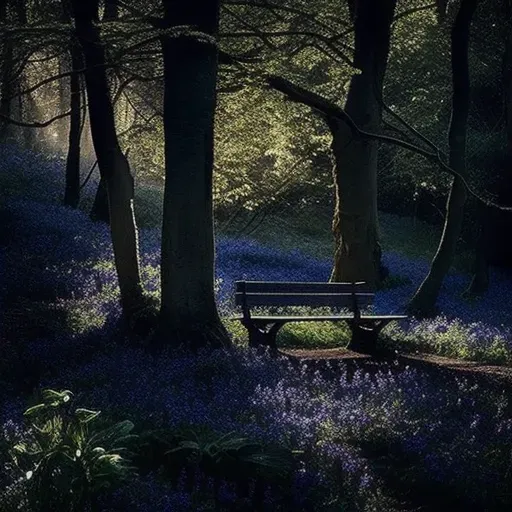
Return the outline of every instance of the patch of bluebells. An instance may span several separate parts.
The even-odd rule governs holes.
[[[12,196],[18,196],[29,197],[39,202],[54,203],[61,201],[63,195],[65,176],[64,172],[65,162],[51,154],[34,153],[15,144],[0,144],[0,171],[2,191]]]
[[[102,512],[123,512],[127,510],[135,512],[151,512],[157,510],[163,512],[183,512],[191,510],[191,498],[190,494],[178,489],[174,489],[162,482],[153,474],[139,477],[135,486],[130,482],[111,493],[103,495],[100,499],[98,504],[99,508]]]
[[[448,331],[453,323],[466,324],[469,344],[476,343],[489,344],[497,336],[501,337],[512,349],[512,333],[509,326],[512,326],[512,311],[502,297],[508,297],[512,290],[512,277],[509,272],[495,268],[490,268],[490,287],[487,293],[482,297],[471,301],[460,298],[470,284],[471,276],[452,271],[445,277],[437,304],[442,317],[432,320],[425,320],[423,329],[433,329],[433,333],[443,329],[442,324]],[[379,291],[376,296],[375,305],[378,311],[391,313],[400,311],[414,293],[428,272],[430,263],[424,259],[412,260],[396,253],[388,252],[383,255],[383,262],[389,269],[391,273],[409,279],[410,283],[391,289]],[[418,322],[404,323],[405,331],[413,333],[418,329]]]
[[[221,284],[218,297],[221,303],[233,306],[233,299],[234,281],[240,280],[287,281],[327,281],[330,273],[330,265],[328,261],[312,258],[297,250],[293,250],[288,252],[280,251],[270,247],[266,247],[254,241],[242,238],[234,239],[219,237],[216,243],[216,257],[217,277],[221,280]]]
[[[358,371],[350,384],[342,370],[338,379],[325,381],[319,373],[291,368],[287,362],[245,352],[204,354],[197,358],[167,354],[157,359],[131,347],[111,352],[106,342],[109,326],[99,331],[92,330],[86,335],[33,340],[27,347],[33,362],[45,370],[55,368],[41,385],[48,387],[80,390],[84,403],[137,422],[142,418],[152,426],[174,428],[182,424],[205,425],[220,432],[233,431],[259,441],[284,443],[304,450],[311,456],[295,476],[295,499],[301,504],[312,487],[332,484],[333,466],[344,473],[358,492],[365,494],[377,483],[371,467],[356,449],[343,441],[385,436],[398,442],[405,452],[418,457],[427,476],[435,472],[442,481],[467,486],[472,492],[484,487],[493,488],[502,476],[493,466],[492,452],[501,451],[512,442],[511,424],[500,401],[493,402],[462,381],[442,387],[417,371],[409,370],[398,375],[379,374],[374,382]],[[0,298],[27,287],[32,294],[36,283],[55,287],[58,296],[105,316],[110,325],[119,314],[115,279],[108,228],[91,222],[85,213],[35,201],[11,199],[4,204],[13,214],[13,237],[0,249],[0,258],[4,264],[0,286]],[[445,281],[439,303],[444,316],[431,321],[403,323],[402,335],[445,341],[457,331],[469,348],[490,347],[497,338],[510,340],[510,331],[501,325],[512,325],[512,312],[502,297],[510,295],[511,278],[501,271],[491,270],[492,286],[485,297],[471,304],[458,298],[469,282],[469,277],[451,273]],[[330,261],[310,258],[298,251],[282,252],[245,239],[219,238],[217,245],[218,296],[225,312],[230,310],[235,279],[310,281],[327,281],[330,270]],[[393,274],[410,279],[410,284],[377,293],[375,311],[386,313],[396,312],[406,302],[428,271],[428,261],[413,261],[396,254],[386,253],[383,260]],[[118,504],[131,500],[130,493],[137,491],[148,496],[148,508],[156,496],[163,510],[177,510],[187,499],[180,490],[172,493],[151,477],[119,491]],[[149,290],[158,291],[159,230],[142,230],[140,236],[141,257]],[[0,413],[0,424],[9,430],[25,408],[21,401],[7,399]],[[142,497],[139,510],[146,510]],[[30,172],[41,170],[32,165]]]
[[[38,196],[37,201],[17,198],[7,199],[4,206],[12,215],[9,239],[0,252],[4,270],[0,284],[0,301],[25,295],[26,299],[54,300],[58,298],[85,301],[87,310],[95,309],[101,318],[119,314],[117,286],[109,228],[101,223],[93,223],[85,212],[43,202]],[[451,272],[445,279],[438,303],[442,316],[434,320],[402,322],[398,329],[392,324],[394,335],[407,340],[423,338],[431,345],[445,345],[445,340],[439,334],[443,324],[452,338],[457,337],[470,357],[496,346],[496,340],[510,348],[512,344],[512,311],[502,298],[511,294],[512,279],[506,272],[491,268],[491,288],[485,296],[472,302],[459,298],[469,283],[469,276]],[[327,281],[331,270],[331,261],[312,258],[296,250],[285,252],[243,238],[235,239],[220,236],[217,241],[216,252],[217,293],[221,313],[228,315],[233,311],[233,296],[234,282],[239,279],[262,280]],[[429,262],[425,259],[412,260],[392,252],[384,253],[383,261],[392,274],[405,278],[408,284],[377,292],[374,308],[376,312],[386,314],[399,313],[429,270]],[[63,185],[63,164],[21,151],[17,154],[11,146],[3,146],[0,151],[3,157],[0,167],[19,169],[22,165],[25,175],[36,177],[45,172],[45,195],[52,198]],[[159,271],[161,234],[159,229],[147,229],[140,232],[139,241],[144,285],[148,291],[158,295],[160,283]]]
[[[363,494],[378,483],[371,466],[348,441],[385,437],[399,443],[405,452],[419,458],[425,474],[436,467],[439,479],[457,486],[469,481],[488,488],[499,483],[501,477],[493,471],[492,452],[506,449],[512,441],[511,421],[505,416],[505,400],[501,396],[492,400],[463,380],[439,384],[423,373],[410,369],[399,374],[379,373],[373,380],[359,370],[349,383],[345,371],[340,369],[338,378],[328,380],[304,365],[297,369],[282,357],[276,360],[240,348],[227,355],[219,351],[201,353],[198,357],[168,353],[155,358],[140,350],[125,348],[94,356],[91,361],[69,369],[43,383],[42,387],[80,389],[82,402],[136,422],[143,417],[150,427],[175,428],[186,425],[202,425],[222,433],[232,431],[261,442],[283,444],[308,452],[305,468],[295,476],[326,487],[333,484],[333,475],[340,474]],[[305,498],[297,487],[297,500]]]

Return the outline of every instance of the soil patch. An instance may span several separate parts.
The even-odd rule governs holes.
[[[422,353],[412,354],[398,354],[394,357],[380,358],[358,353],[342,348],[334,349],[316,349],[312,350],[300,349],[287,349],[279,350],[280,354],[284,355],[297,362],[307,362],[319,367],[330,365],[331,369],[338,363],[354,366],[362,369],[401,370],[408,366],[433,374],[438,373],[450,374],[456,377],[466,377],[477,380],[484,385],[512,388],[512,367],[493,365],[471,361],[460,360],[434,355]]]

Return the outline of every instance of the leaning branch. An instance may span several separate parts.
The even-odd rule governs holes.
[[[342,108],[320,96],[297,85],[282,77],[270,75],[266,79],[267,83],[270,88],[277,90],[286,95],[289,100],[307,105],[318,112],[328,120],[341,120],[349,127],[352,133],[355,138],[364,139],[375,140],[395,145],[411,151],[439,164],[443,171],[459,179],[469,193],[479,201],[489,207],[493,207],[503,211],[512,211],[512,207],[506,207],[487,200],[478,195],[472,188],[467,181],[465,177],[453,169],[444,161],[438,148],[432,152],[416,145],[400,139],[384,135],[372,133],[361,130],[351,117]]]
[[[16,126],[32,128],[43,128],[48,126],[60,119],[67,117],[71,114],[71,110],[66,112],[58,115],[46,121],[40,122],[25,122],[11,118],[11,117],[1,114],[0,115],[0,120]]]

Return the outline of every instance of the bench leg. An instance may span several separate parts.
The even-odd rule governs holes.
[[[276,339],[278,331],[284,324],[284,322],[276,322],[264,324],[258,324],[254,322],[243,323],[248,330],[249,336],[249,347],[267,346],[270,347],[273,352],[277,351]]]
[[[356,352],[368,354],[373,354],[377,352],[377,344],[379,333],[390,321],[380,320],[382,321],[372,321],[362,322],[348,321],[352,332],[351,339],[347,348]]]

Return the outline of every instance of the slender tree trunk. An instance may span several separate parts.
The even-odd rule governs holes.
[[[333,174],[335,185],[335,211],[333,223],[333,230],[335,241],[335,259],[330,281],[355,281],[364,280],[374,287],[379,283],[381,251],[379,240],[377,201],[377,160],[378,142],[354,139],[346,123],[331,121],[331,131],[333,136],[332,147],[335,159]],[[392,22],[397,0],[360,0],[350,7],[354,14],[355,32],[355,66],[361,70],[361,74],[354,74],[351,80],[345,107],[346,111],[362,129],[376,133],[380,132],[381,110],[379,100],[382,96],[383,82],[388,59]]]
[[[130,316],[144,301],[139,269],[137,230],[133,211],[134,183],[128,162],[120,148],[115,127],[114,112],[109,90],[105,66],[105,52],[98,28],[92,21],[97,18],[97,3],[73,0],[76,33],[82,49],[86,65],[85,78],[89,109],[91,133],[101,175],[106,182],[109,202],[110,222],[115,261],[121,295],[121,301],[124,313]]]
[[[65,184],[64,204],[73,208],[77,208],[80,200],[80,165],[81,147],[80,149],[82,116],[81,111],[82,95],[79,72],[83,67],[83,58],[81,48],[72,37],[69,46],[69,54],[71,62],[71,71],[76,72],[70,76],[69,85],[69,100],[62,85],[59,91],[60,95],[61,107],[64,111],[66,100],[69,101],[71,113],[69,120],[68,143],[68,152],[66,161]],[[62,0],[62,14],[61,18],[64,23],[69,23],[72,19],[72,12],[69,0]],[[64,59],[59,60],[59,67],[64,67]]]
[[[452,112],[449,133],[449,165],[463,175],[466,175],[466,136],[470,97],[470,85],[468,53],[470,29],[472,18],[477,6],[478,0],[463,0],[452,29],[451,38],[451,53],[453,88],[452,97]],[[463,209],[466,198],[466,191],[460,179],[454,178],[447,202],[445,222],[442,237],[436,254],[433,259],[429,273],[409,303],[408,310],[418,316],[427,316],[435,314],[435,306],[443,280],[452,263],[463,220]]]
[[[1,75],[0,78],[1,82],[0,87],[0,114],[7,117],[12,117],[12,98],[15,88],[15,84],[11,74],[14,62],[14,52],[12,40],[5,38],[2,45],[1,66],[0,71]],[[0,142],[6,142],[12,135],[12,126],[4,120],[0,119]],[[0,1],[0,23],[7,23],[7,0]]]
[[[64,204],[73,208],[77,208],[80,200],[80,158],[81,150],[80,146],[81,136],[81,125],[82,121],[81,110],[81,98],[80,75],[76,72],[83,67],[83,61],[81,49],[72,41],[70,51],[71,55],[72,69],[76,73],[71,75],[70,80],[70,100],[71,114],[69,124],[69,136],[68,151],[66,163],[66,182],[65,189]]]
[[[216,104],[216,90],[218,59],[218,50],[215,41],[199,41],[192,36],[162,38],[164,65],[164,95],[165,179],[162,245],[161,280],[162,284],[161,321],[161,333],[174,344],[186,344],[192,348],[208,345],[220,347],[229,345],[228,335],[219,318],[214,297],[214,242],[212,196],[214,116]],[[205,4],[199,0],[176,1],[164,0],[165,20],[171,25],[196,25],[203,33],[217,35],[220,1],[212,1]]]
[[[108,202],[107,187],[104,179],[100,176],[100,181],[97,188],[92,208],[90,214],[91,219],[96,222],[102,222],[109,224],[110,220]],[[105,8],[103,18],[104,21],[113,21],[118,18],[119,12],[118,0],[105,0]]]

